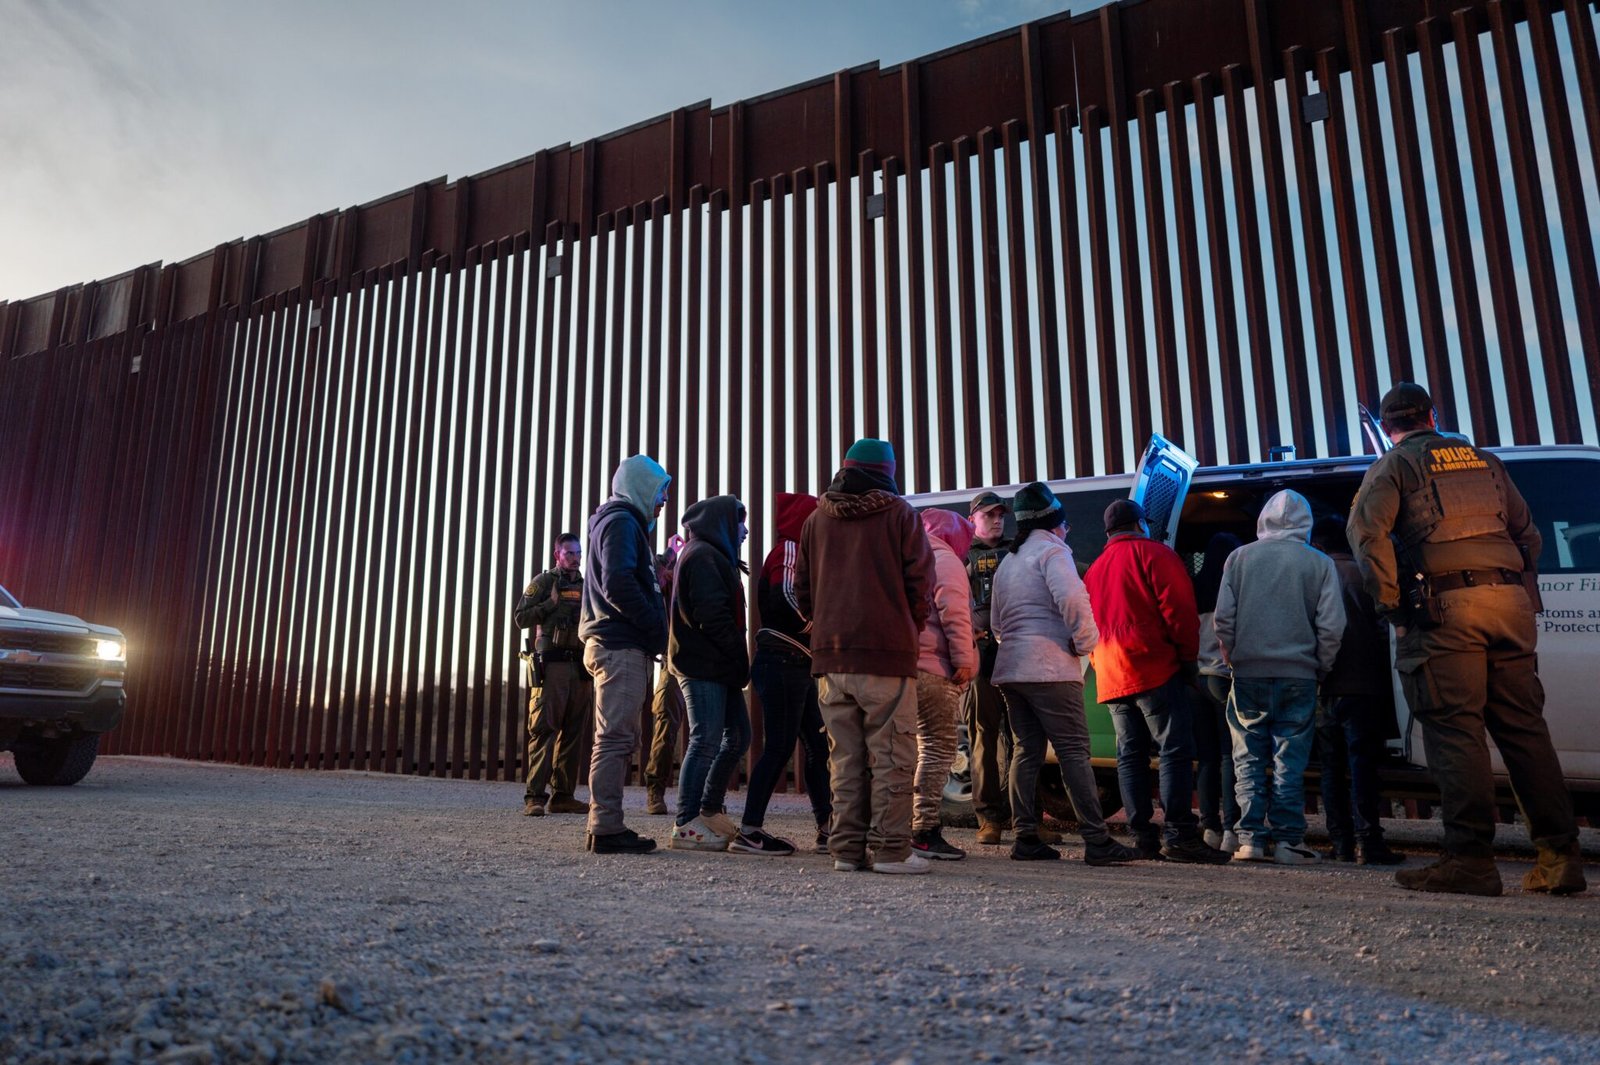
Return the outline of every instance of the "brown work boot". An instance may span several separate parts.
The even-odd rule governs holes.
[[[977,844],[985,845],[1001,845],[1006,825],[979,817],[979,826],[976,837]]]
[[[1568,895],[1585,891],[1587,886],[1583,870],[1582,856],[1578,842],[1574,841],[1561,848],[1552,848],[1541,844],[1538,848],[1538,858],[1534,869],[1525,874],[1522,884],[1524,892],[1545,892],[1555,895]]]
[[[1424,867],[1396,872],[1395,880],[1400,886],[1409,890],[1489,896],[1502,895],[1502,884],[1499,872],[1492,858],[1474,858],[1445,854],[1439,861]]]
[[[535,817],[544,816],[546,811],[544,801],[538,798],[526,797],[524,804],[523,812],[525,816]]]
[[[565,813],[588,813],[590,807],[587,802],[580,801],[570,794],[554,794],[548,805],[549,812],[554,814]]]
[[[664,799],[664,787],[659,785],[650,785],[647,790],[647,802],[646,813],[653,815],[666,815],[669,811]]]

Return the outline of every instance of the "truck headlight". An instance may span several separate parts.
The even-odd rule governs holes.
[[[122,642],[115,640],[102,639],[96,641],[96,654],[99,659],[110,661],[122,661],[125,657],[125,649]]]

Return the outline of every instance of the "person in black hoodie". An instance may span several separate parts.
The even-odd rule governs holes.
[[[648,537],[665,503],[671,476],[649,456],[636,455],[622,461],[612,479],[613,496],[595,512],[588,526],[589,553],[582,594],[579,634],[585,643],[584,663],[596,682],[596,730],[590,768],[589,848],[596,853],[647,853],[655,849],[655,841],[638,835],[624,825],[622,805],[625,781],[641,728],[641,709],[649,692],[651,660],[667,647],[667,618]]]
[[[758,577],[757,594],[762,626],[756,635],[751,684],[761,704],[765,743],[748,781],[742,822],[730,850],[769,856],[787,856],[796,850],[793,842],[768,834],[763,827],[767,806],[799,739],[804,752],[804,780],[817,828],[817,852],[826,854],[831,812],[828,739],[820,715],[816,682],[812,676],[809,637],[795,597],[794,574],[800,531],[805,521],[817,507],[817,497],[807,494],[778,493],[776,499],[777,542],[768,554]]]
[[[669,845],[673,849],[726,850],[738,829],[722,810],[728,782],[750,743],[749,715],[742,692],[750,679],[739,549],[747,535],[745,507],[734,495],[721,495],[697,502],[685,512],[682,524],[689,538],[677,561],[669,625],[668,666],[682,685],[689,723],[689,738],[680,773],[677,816]]]

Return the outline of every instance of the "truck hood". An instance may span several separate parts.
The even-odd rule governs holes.
[[[112,627],[88,623],[74,616],[35,608],[0,606],[0,627],[21,627],[91,634],[122,639],[123,633]]]

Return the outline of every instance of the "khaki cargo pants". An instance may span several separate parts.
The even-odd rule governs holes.
[[[917,686],[914,678],[831,672],[818,679],[819,708],[829,737],[833,815],[829,849],[835,859],[864,864],[870,848],[874,862],[900,862],[909,855],[914,774],[917,762]]]

